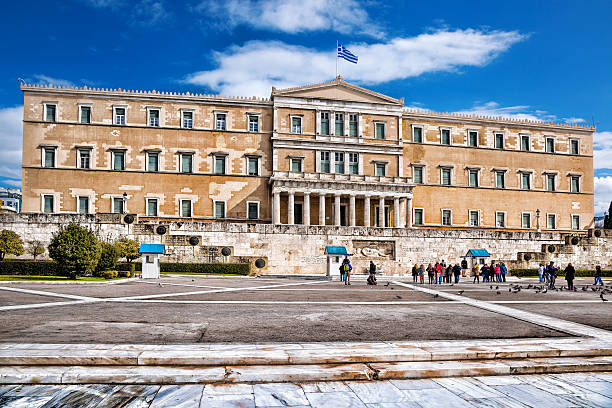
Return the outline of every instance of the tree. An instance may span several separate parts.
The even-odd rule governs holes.
[[[32,255],[35,262],[37,256],[40,255],[44,254],[45,250],[44,246],[42,242],[38,240],[33,240],[28,242],[28,246],[27,250],[28,254]]]
[[[126,238],[121,238],[117,243],[120,249],[120,258],[126,258],[127,262],[130,263],[134,260],[140,257],[139,248],[139,244],[137,241]]]
[[[2,261],[6,255],[14,255],[19,256],[23,254],[24,250],[22,241],[18,234],[12,231],[8,230],[2,230],[0,233],[0,261]]]
[[[57,233],[53,235],[51,242],[48,247],[49,256],[58,263],[61,273],[74,280],[78,276],[93,273],[100,257],[100,246],[96,237],[91,231],[76,224],[72,223],[67,226],[60,229]]]
[[[113,244],[102,242],[100,244],[101,249],[101,253],[100,258],[96,267],[96,272],[102,272],[102,271],[115,269],[120,255],[120,249],[117,244]]]

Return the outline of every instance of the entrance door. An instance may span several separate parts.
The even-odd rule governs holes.
[[[347,226],[347,222],[346,215],[347,217],[346,205],[341,205],[340,208],[340,225],[343,226]]]
[[[294,206],[294,223],[297,224],[303,224],[303,204],[301,203],[295,203]]]

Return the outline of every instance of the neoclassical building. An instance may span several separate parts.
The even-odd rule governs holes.
[[[593,224],[593,127],[406,109],[403,101],[350,84],[339,77],[330,82],[287,89],[272,89],[270,99],[182,93],[80,87],[72,88],[21,84],[24,95],[23,163],[23,212],[72,213],[132,213],[142,220],[184,220],[397,228],[436,228],[538,230],[581,230]]]

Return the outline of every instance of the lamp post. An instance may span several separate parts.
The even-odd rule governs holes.
[[[122,213],[125,214],[126,212],[126,208],[127,198],[128,196],[126,192],[124,192],[122,196],[123,198],[123,209]]]
[[[541,231],[540,226],[540,211],[538,208],[536,211],[536,226],[537,232],[539,232]]]

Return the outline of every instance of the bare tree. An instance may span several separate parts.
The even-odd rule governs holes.
[[[45,248],[42,242],[38,240],[33,240],[28,242],[28,246],[27,253],[33,256],[35,262],[37,256],[40,255],[44,254],[45,250]]]

